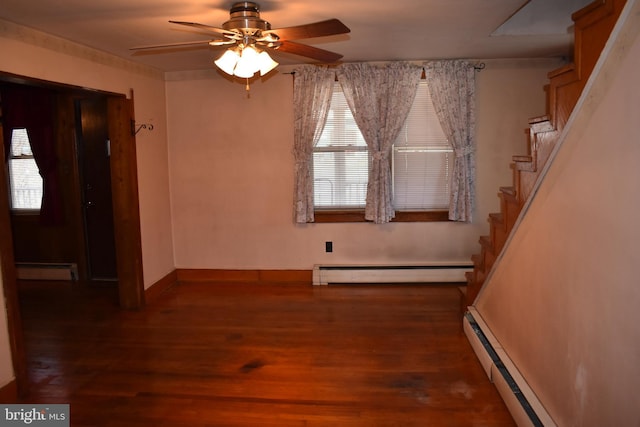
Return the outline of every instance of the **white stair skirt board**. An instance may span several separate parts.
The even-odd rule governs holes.
[[[465,333],[475,353],[489,378],[494,384],[518,426],[551,427],[556,427],[555,423],[542,405],[533,391],[526,382],[499,343],[495,338],[474,307],[469,307],[463,319],[463,325]]]
[[[466,261],[442,261],[430,263],[391,265],[315,265],[313,271],[313,285],[372,283],[370,284],[413,283],[458,282],[466,282],[465,273],[473,270],[473,263]]]
[[[16,263],[17,277],[18,279],[27,280],[77,280],[78,276],[77,265],[74,263]]]

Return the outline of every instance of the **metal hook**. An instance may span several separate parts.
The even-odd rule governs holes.
[[[138,132],[142,129],[146,129],[150,131],[152,131],[154,128],[153,124],[143,124],[137,125],[132,119],[131,124],[131,132],[133,136],[137,135]]]

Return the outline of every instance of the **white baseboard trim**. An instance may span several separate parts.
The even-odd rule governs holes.
[[[315,265],[313,269],[313,285],[372,283],[411,283],[466,282],[465,273],[473,270],[473,264],[469,261],[438,261],[438,262],[414,264],[364,265]]]
[[[523,427],[556,427],[555,423],[535,394],[483,320],[481,316],[474,307],[469,307],[463,321],[464,330],[472,347],[489,378],[494,384],[518,426]]]
[[[17,274],[17,278],[23,280],[78,280],[78,271],[76,263],[17,263],[16,266]]]

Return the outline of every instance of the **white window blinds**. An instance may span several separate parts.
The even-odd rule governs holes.
[[[326,123],[319,141],[314,150],[313,161],[314,169],[314,204],[316,208],[363,208],[365,204],[369,165],[369,158],[367,145],[355,122],[342,91],[340,84],[336,82],[334,88],[330,109]]]
[[[443,132],[434,110],[426,81],[421,81],[411,110],[404,126],[394,145],[392,158],[393,194],[394,209],[411,211],[448,209],[450,172],[452,159],[452,149]],[[318,144],[314,149],[313,162],[314,184],[314,206],[319,209],[338,209],[363,208],[365,203],[368,174],[370,164],[367,146],[354,120],[343,93],[340,84],[336,82],[327,121]]]
[[[13,129],[12,133],[10,154],[9,159],[9,175],[12,209],[21,210],[39,210],[41,207],[43,192],[43,181],[33,156],[26,129]]]
[[[425,81],[421,81],[411,110],[400,134],[394,143],[392,160],[394,208],[398,210],[448,210],[450,186],[450,174],[453,151],[442,129],[434,109],[428,86]]]

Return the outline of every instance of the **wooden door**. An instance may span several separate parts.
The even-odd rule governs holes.
[[[87,259],[88,265],[88,275],[90,280],[117,281],[116,253],[114,231],[110,163],[110,142],[108,133],[107,112],[107,101],[105,96],[93,97],[76,100],[76,118],[78,149],[80,162],[82,197]]]

